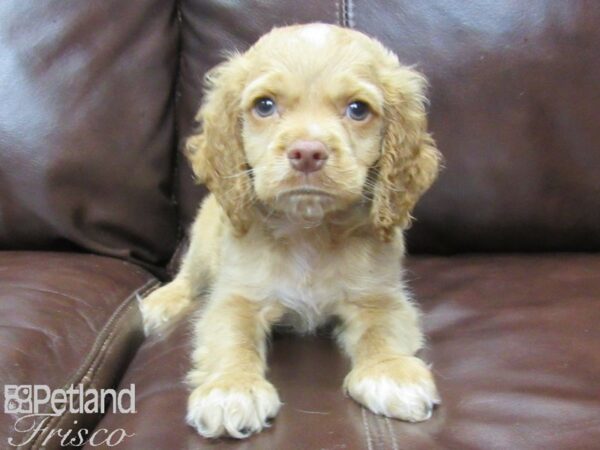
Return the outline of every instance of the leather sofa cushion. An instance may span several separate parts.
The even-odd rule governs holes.
[[[4,405],[4,385],[46,385],[53,389],[82,384],[86,387],[107,388],[114,386],[143,339],[136,295],[142,295],[158,285],[158,281],[148,273],[126,262],[106,257],[63,253],[25,252],[0,252],[0,379],[3,384],[0,404]],[[14,443],[29,442],[22,449],[38,448],[50,431],[60,428],[66,429],[82,427],[92,430],[99,416],[89,415],[65,414],[51,418],[46,424],[48,429],[34,438],[15,431],[14,422],[18,417],[3,412],[0,416],[0,448],[9,448],[8,439],[12,438]],[[51,439],[45,449],[61,448],[56,439]],[[31,421],[19,426],[22,431],[31,425]]]
[[[600,154],[600,116],[598,87],[600,79],[600,2],[538,0],[514,2],[442,0],[419,2],[408,0],[352,1],[352,26],[372,33],[394,49],[404,62],[417,65],[430,79],[431,127],[446,159],[446,168],[430,193],[425,196],[416,213],[419,222],[409,234],[412,249],[426,252],[600,250]]]
[[[97,253],[157,264],[165,262],[173,251],[177,238],[176,214],[170,198],[174,141],[174,79],[177,68],[177,26],[174,1],[148,0],[125,2],[118,0],[80,1],[3,0],[0,4],[0,138],[0,249],[32,249],[83,248]]]
[[[330,449],[397,450],[402,448],[419,449],[507,449],[532,450],[595,449],[600,441],[600,430],[597,412],[600,408],[600,348],[600,297],[600,255],[565,255],[542,256],[423,257],[410,259],[407,277],[424,312],[424,323],[429,342],[423,356],[433,364],[443,403],[429,422],[410,424],[374,416],[343,396],[340,385],[349,366],[331,340],[326,338],[276,337],[273,343],[268,377],[279,390],[284,405],[272,428],[245,441],[230,440],[206,441],[184,422],[187,393],[181,379],[189,368],[189,324],[177,323],[163,335],[148,339],[137,354],[122,381],[123,386],[136,383],[138,414],[108,414],[98,426],[110,430],[121,428],[136,434],[117,448],[188,449]]]

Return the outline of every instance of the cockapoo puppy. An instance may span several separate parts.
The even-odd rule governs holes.
[[[284,322],[309,332],[333,317],[338,318],[337,341],[353,363],[343,387],[353,399],[378,414],[413,422],[427,420],[439,398],[429,366],[414,355],[424,345],[418,313],[402,280],[403,230],[409,226],[414,205],[437,177],[440,155],[427,129],[423,76],[398,62],[398,58],[375,40],[359,32],[326,24],[310,24],[273,29],[243,54],[235,54],[207,74],[205,99],[197,117],[203,130],[187,139],[186,150],[196,176],[210,189],[191,230],[191,244],[176,278],[144,299],[141,304],[146,330],[153,331],[202,297],[195,326],[193,368],[186,377],[192,389],[187,408],[187,421],[206,437],[227,435],[241,439],[266,427],[282,405],[275,388],[266,378],[266,342],[272,326]]]

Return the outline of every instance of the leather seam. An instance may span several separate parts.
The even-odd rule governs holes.
[[[123,301],[109,319],[98,335],[88,356],[75,373],[63,387],[65,389],[76,384],[83,384],[84,388],[93,384],[93,376],[101,365],[110,350],[111,344],[119,329],[118,325],[120,321],[132,308],[137,306],[136,298],[141,295],[145,295],[160,286],[160,282],[152,278],[135,290]],[[70,414],[66,412],[61,415],[52,417],[52,418],[34,440],[29,448],[33,450],[41,449],[44,441],[50,431],[60,426],[66,417]]]
[[[338,24],[344,27],[350,28],[354,28],[354,24],[353,15],[354,6],[352,0],[338,0],[337,5],[337,12]]]
[[[181,75],[183,60],[183,20],[180,0],[176,0],[175,4],[176,12],[176,21],[178,29],[177,34],[177,63],[174,86],[173,111],[174,138],[175,144],[173,161],[172,184],[171,200],[175,203],[176,207],[177,237],[177,244],[169,262],[178,255],[178,251],[184,240],[184,228],[183,224],[180,197],[181,193],[179,190],[181,172],[179,164],[186,163],[186,160],[180,162],[180,150],[181,144],[180,140],[181,136],[178,120],[178,109],[181,85]]]

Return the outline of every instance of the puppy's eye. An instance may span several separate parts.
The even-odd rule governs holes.
[[[370,109],[368,104],[364,102],[360,101],[354,101],[348,105],[346,111],[346,115],[353,120],[360,121],[364,120],[368,117],[370,113]]]
[[[254,102],[253,110],[255,111],[258,116],[263,117],[268,117],[272,115],[276,112],[276,104],[274,100],[268,97],[261,97]]]

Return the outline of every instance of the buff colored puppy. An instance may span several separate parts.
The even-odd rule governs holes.
[[[195,325],[193,368],[187,378],[192,389],[187,408],[187,421],[206,437],[226,435],[243,438],[266,427],[282,406],[275,388],[265,377],[266,340],[273,325],[287,321],[306,332],[335,317],[341,321],[336,338],[353,363],[343,385],[348,395],[375,413],[412,422],[427,420],[439,398],[429,367],[414,354],[424,345],[417,312],[402,281],[403,231],[410,223],[413,206],[436,178],[440,156],[427,129],[423,76],[399,63],[397,57],[375,40],[353,30],[322,24],[311,24],[274,29],[243,54],[236,54],[207,74],[205,100],[198,114],[203,130],[188,139],[186,149],[196,176],[211,189],[192,228],[190,247],[176,278],[141,302],[146,329],[151,332],[186,309],[201,296],[205,297]]]

